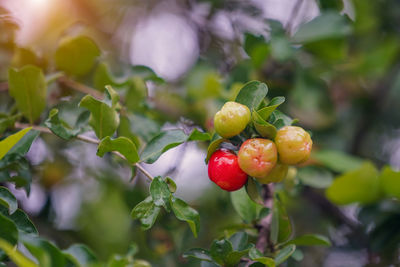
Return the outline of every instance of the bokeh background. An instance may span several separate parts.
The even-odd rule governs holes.
[[[89,35],[103,51],[98,65],[104,67],[117,79],[124,79],[132,65],[146,65],[166,82],[146,81],[149,92],[145,102],[132,103],[131,130],[142,140],[147,141],[161,129],[198,127],[212,131],[212,117],[225,101],[234,98],[239,88],[249,80],[259,80],[268,84],[270,97],[283,95],[288,99],[282,110],[300,120],[300,125],[313,132],[314,150],[332,149],[373,161],[379,167],[388,165],[397,170],[400,166],[400,25],[400,2],[396,0],[242,0],[162,0],[0,0],[0,81],[6,81],[8,66],[19,67],[28,63],[37,65],[51,72],[53,67],[50,59],[64,36]],[[42,234],[63,248],[77,242],[88,244],[100,258],[107,259],[112,253],[126,253],[130,244],[136,243],[140,250],[139,255],[156,266],[199,266],[198,262],[181,258],[182,252],[191,247],[208,247],[212,240],[225,232],[246,228],[232,208],[229,194],[220,190],[208,180],[205,161],[206,143],[185,143],[165,153],[156,163],[145,166],[152,175],[172,176],[178,186],[177,194],[199,210],[201,218],[201,233],[198,239],[193,238],[188,227],[165,212],[150,231],[142,232],[139,224],[130,218],[130,209],[147,196],[147,182],[140,174],[130,183],[131,169],[120,161],[96,157],[96,146],[75,141],[67,143],[53,136],[40,135],[27,156],[34,170],[30,197],[22,190],[13,190]],[[311,163],[298,170],[296,179],[283,185],[288,190],[285,199],[296,234],[313,232],[328,235],[334,244],[331,248],[307,248],[299,250],[296,257],[288,262],[286,266],[363,266],[374,263],[374,253],[369,253],[367,244],[351,235],[351,228],[333,212],[325,210],[320,199],[306,196],[311,189],[321,195],[337,174]],[[65,119],[75,108],[79,99],[67,96],[60,105]],[[351,205],[341,208],[350,223],[358,223],[359,205]],[[93,79],[93,73],[79,81],[101,91],[101,83]],[[53,84],[48,95],[58,97],[64,93],[61,84]],[[0,82],[0,111],[7,110],[8,104]],[[395,224],[391,235],[396,237],[393,245],[398,252],[399,228]],[[149,114],[148,107],[153,108],[159,112]],[[385,246],[388,236],[379,240]],[[380,266],[395,262],[393,258]]]

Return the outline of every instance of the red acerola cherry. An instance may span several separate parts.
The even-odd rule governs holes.
[[[228,191],[234,191],[240,189],[247,181],[247,174],[239,167],[237,155],[230,151],[225,149],[220,149],[213,153],[209,161],[208,166],[208,173],[210,180],[217,184],[221,189]]]

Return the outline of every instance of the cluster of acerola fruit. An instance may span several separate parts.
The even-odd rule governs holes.
[[[277,183],[283,180],[287,174],[289,165],[295,165],[304,162],[309,158],[312,147],[312,141],[310,136],[303,128],[295,126],[285,126],[278,130],[274,140],[262,138],[252,138],[248,139],[242,143],[237,154],[234,151],[222,148],[215,151],[210,158],[208,165],[208,172],[209,178],[221,188],[227,191],[234,191],[239,189],[247,183],[248,176],[254,177],[259,183],[265,184],[273,182]],[[251,113],[248,107],[236,102],[228,102],[214,115],[214,126],[217,133],[222,137],[227,138],[231,138],[241,133],[251,121]]]

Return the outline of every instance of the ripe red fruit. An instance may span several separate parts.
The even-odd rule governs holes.
[[[224,149],[220,149],[213,153],[209,161],[208,166],[208,174],[210,179],[215,183],[222,189],[228,191],[234,191],[240,189],[247,181],[247,175],[244,171],[240,169],[237,156],[233,152]]]

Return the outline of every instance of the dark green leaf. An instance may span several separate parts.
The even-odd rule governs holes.
[[[18,208],[18,204],[16,199],[14,195],[5,187],[0,186],[0,204],[1,204],[8,208],[9,214],[13,214],[17,209]]]
[[[174,193],[176,191],[177,187],[175,181],[168,177],[166,177],[165,181],[167,184],[171,193]]]
[[[344,173],[344,174],[336,178],[330,187],[326,191],[326,195],[329,200],[336,204],[340,205],[344,205],[352,203],[356,203],[367,204],[372,203],[378,200],[381,196],[380,181],[378,176],[378,172],[373,164],[369,162],[366,162],[358,169]]]
[[[99,144],[98,146],[97,155],[101,157],[103,157],[106,152],[109,152],[116,151],[123,155],[131,165],[139,161],[139,156],[135,145],[131,140],[126,137],[119,137],[115,139],[111,139],[108,135],[107,137],[103,138]]]
[[[274,259],[267,257],[266,257],[259,251],[255,248],[254,247],[250,249],[249,254],[250,259],[251,259],[258,262],[263,264],[268,267],[276,267]]]
[[[31,65],[27,65],[19,70],[15,69],[9,69],[8,78],[9,88],[9,92],[11,96],[15,99],[17,107],[21,112],[30,122],[32,124],[39,118],[46,106],[47,87],[46,83],[45,78],[41,69]]]
[[[74,244],[67,249],[63,250],[63,254],[70,260],[76,264],[77,266],[82,267],[91,266],[91,264],[96,263],[97,259],[93,252],[86,246],[82,244]]]
[[[278,243],[284,242],[288,240],[292,233],[292,226],[289,218],[285,208],[277,196],[275,198],[274,196],[273,213],[271,227],[271,241],[274,243]]]
[[[91,112],[91,115],[89,123],[93,128],[98,138],[102,139],[107,136],[112,136],[118,127],[119,123],[119,116],[116,110],[116,105],[119,99],[119,97],[116,93],[111,87],[107,87],[105,93],[105,98],[103,102],[98,100],[91,96],[87,95],[83,98],[79,104],[79,106],[86,108]]]
[[[59,46],[56,51],[55,56],[55,62],[58,69],[63,71],[71,75],[82,76],[88,73],[94,66],[98,57],[100,56],[100,51],[94,41],[89,38],[85,36],[78,36],[76,37],[68,37],[62,40]]]
[[[289,126],[292,125],[298,121],[299,120],[294,119],[294,120],[289,117],[283,113],[278,110],[274,110],[271,115],[269,121],[278,129],[279,129],[285,126]]]
[[[154,163],[162,154],[168,150],[181,144],[187,140],[187,137],[182,130],[170,130],[161,133],[152,139],[147,145],[141,155],[141,160],[147,163]]]
[[[243,104],[249,107],[250,110],[256,110],[260,104],[264,99],[266,96],[268,92],[268,88],[266,84],[258,81],[252,81],[246,84],[245,84],[243,88],[242,88],[237,96],[235,101],[239,103]]]
[[[147,81],[148,80],[153,81],[157,83],[163,83],[164,81],[161,77],[157,76],[157,74],[150,68],[146,66],[140,65],[136,65],[131,67],[132,73],[133,76],[140,77]]]
[[[58,109],[52,109],[49,114],[49,116],[47,120],[46,120],[44,124],[56,135],[63,139],[68,140],[74,137],[80,133],[80,129],[71,129],[71,127],[67,124],[65,122],[61,121],[58,115]]]
[[[153,225],[160,211],[160,208],[154,204],[153,200],[152,200],[151,196],[149,196],[143,201],[136,205],[134,209],[132,211],[131,215],[133,219],[139,219],[141,223],[144,230],[150,229]]]
[[[296,248],[296,246],[292,244],[291,244],[287,246],[286,246],[278,252],[277,256],[275,258],[275,263],[277,266],[281,264],[285,261],[295,252]]]
[[[31,146],[34,141],[38,136],[40,133],[39,131],[31,130],[26,133],[7,153],[6,157],[10,156],[17,157],[24,157],[25,155],[29,150]],[[27,129],[22,130],[23,131]]]
[[[170,199],[170,203],[173,211],[176,217],[180,220],[185,221],[189,224],[190,228],[193,233],[196,238],[197,236],[199,231],[200,225],[200,217],[198,212],[194,209],[190,207],[187,203],[180,199],[172,196]]]
[[[293,37],[293,41],[297,43],[304,43],[316,41],[324,39],[342,37],[350,33],[351,29],[344,16],[339,15],[337,12],[326,12],[321,14],[317,17],[303,25],[298,30]]]
[[[162,206],[169,210],[169,200],[171,196],[171,193],[169,189],[168,185],[162,178],[158,176],[153,179],[150,186],[150,193],[154,203],[157,206]]]
[[[2,239],[13,245],[17,244],[18,240],[18,231],[16,226],[13,221],[6,217],[1,214],[0,215],[0,239]]]
[[[323,164],[326,167],[336,172],[340,173],[350,171],[358,168],[362,165],[363,161],[362,159],[339,151],[329,150],[320,150],[312,153],[312,158]]]
[[[206,250],[199,248],[193,248],[191,249],[190,249],[183,254],[183,257],[188,258],[186,257],[190,257],[198,259],[203,261],[207,261],[211,262],[212,260],[211,255],[210,257],[210,252]]]
[[[13,214],[9,214],[7,209],[3,207],[0,207],[0,214],[1,214],[9,219],[14,222],[14,223],[17,227],[18,230],[29,234],[38,234],[37,230],[32,222],[24,211],[20,209],[17,209]]]
[[[247,233],[243,232],[237,232],[230,237],[229,240],[231,242],[233,250],[239,251],[247,249],[248,241],[248,237]]]
[[[324,236],[315,234],[309,234],[301,236],[289,241],[287,244],[293,244],[299,246],[331,246],[331,241],[330,243],[329,239]]]
[[[256,203],[261,205],[265,205],[263,204],[263,200],[261,197],[260,193],[261,187],[253,178],[249,178],[246,185],[246,189],[247,193],[251,200],[252,200]]]
[[[261,109],[257,111],[261,118],[267,121],[269,117],[275,109],[285,102],[285,97],[279,96],[281,97],[276,97],[271,100],[268,104],[268,106]]]
[[[20,114],[12,115],[4,114],[0,114],[0,134],[3,134],[7,129],[12,127],[15,123],[22,115]]]
[[[208,147],[206,161],[207,164],[209,160],[214,152],[218,149],[219,145],[223,142],[228,141],[227,139],[221,137],[217,134],[214,134],[214,135],[210,144]]]
[[[224,239],[220,240],[214,240],[214,241],[211,246],[210,250],[210,254],[213,260],[217,263],[223,266],[226,262],[227,256],[228,258],[229,253],[233,251],[232,244],[227,240]]]

